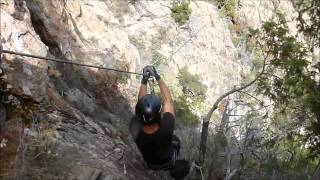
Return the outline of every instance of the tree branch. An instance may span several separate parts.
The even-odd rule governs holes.
[[[264,59],[264,63],[261,71],[256,77],[256,78],[247,84],[241,87],[235,88],[235,87],[231,90],[222,95],[217,99],[212,107],[205,118],[204,121],[210,121],[210,119],[213,113],[217,108],[219,103],[226,97],[236,92],[238,92],[244,89],[245,89],[255,83],[264,73],[264,72],[266,65],[266,58],[267,60],[266,56]]]
[[[249,96],[250,97],[254,99],[260,103],[263,103],[263,101],[252,95],[244,91],[239,91],[239,92]]]
[[[198,164],[201,166],[203,165],[205,157],[207,145],[208,129],[210,120],[213,113],[218,107],[219,103],[226,97],[236,92],[238,92],[244,89],[245,89],[255,83],[263,74],[265,70],[266,66],[266,61],[268,56],[267,54],[264,58],[263,66],[261,72],[257,75],[255,79],[243,86],[237,88],[235,87],[231,90],[222,95],[217,99],[212,107],[203,120],[202,127],[200,143],[199,152]]]
[[[235,169],[233,170],[228,174],[227,175],[226,180],[228,180],[232,178],[236,173],[237,171],[238,173],[239,169]]]

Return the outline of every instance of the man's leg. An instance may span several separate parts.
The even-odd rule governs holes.
[[[170,170],[172,169],[179,154],[180,148],[180,139],[175,135],[173,135],[172,140],[172,144],[174,148],[174,156],[172,160],[166,163],[162,164],[154,165],[156,164],[151,164],[147,163],[149,168],[153,170]]]
[[[190,169],[190,165],[188,160],[182,159],[176,159],[174,165],[171,169],[170,171],[170,175],[176,180],[183,180],[185,176],[187,176],[189,172]],[[173,135],[172,139],[172,143],[175,149],[176,149],[177,155],[178,156],[180,151],[181,145],[180,139],[175,135]]]
[[[177,159],[174,165],[170,171],[170,175],[176,180],[183,180],[188,174],[190,169],[190,165],[188,160],[180,159],[178,161]]]
[[[175,135],[173,135],[172,139],[172,143],[173,145],[176,150],[177,156],[178,156],[180,151],[181,145],[180,139]]]

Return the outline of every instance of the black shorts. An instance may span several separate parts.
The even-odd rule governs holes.
[[[147,165],[150,169],[155,170],[170,170],[174,165],[176,160],[177,160],[180,150],[181,145],[180,144],[180,139],[175,135],[173,135],[172,139],[172,143],[174,147],[174,151],[173,156],[171,160],[165,163],[161,164],[155,164],[147,163]]]

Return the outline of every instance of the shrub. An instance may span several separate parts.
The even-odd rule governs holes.
[[[157,51],[153,51],[152,54],[152,63],[155,67],[159,67],[161,64],[166,64],[168,63],[168,59],[163,55]]]
[[[178,2],[175,0],[171,9],[171,16],[176,20],[174,21],[180,25],[181,25],[185,24],[188,21],[191,14],[191,9],[189,7],[190,1],[184,0],[183,0],[180,2]]]
[[[57,78],[61,77],[62,73],[61,75],[61,72],[58,71],[60,70],[54,69],[49,66],[48,69],[47,74],[48,72],[48,76],[53,78]]]
[[[202,84],[198,75],[193,75],[189,72],[188,71],[187,67],[185,67],[179,70],[178,79],[179,83],[182,87],[182,90],[184,94],[188,97],[199,97],[204,98],[207,88],[206,86]]]
[[[176,114],[178,125],[179,127],[179,124],[186,125],[195,125],[198,121],[198,117],[192,112],[190,103],[187,100],[185,96],[180,96],[175,100]]]
[[[235,17],[236,10],[237,0],[216,0],[217,2],[218,8],[222,10],[222,11],[226,16],[231,18],[233,20]]]

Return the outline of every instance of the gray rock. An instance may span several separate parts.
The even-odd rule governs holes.
[[[152,64],[154,55],[168,60],[159,66],[159,71],[165,74],[164,78],[174,93],[180,91],[176,77],[181,67],[188,66],[191,74],[198,74],[204,84],[208,86],[207,101],[214,100],[226,90],[241,82],[240,71],[243,68],[237,57],[237,49],[233,44],[227,21],[222,18],[217,7],[212,3],[204,1],[191,1],[190,6],[192,10],[189,22],[182,28],[177,25],[171,15],[171,1],[137,1],[135,4],[120,0],[98,1],[81,0],[75,1],[49,0],[35,0],[31,1],[15,0],[7,0],[0,6],[1,26],[1,39],[7,40],[3,43],[4,49],[8,49],[37,55],[46,56],[48,49],[62,51],[56,54],[82,63],[132,71],[140,71],[144,65]],[[68,102],[61,98],[61,102],[54,102],[54,104],[71,104],[76,108],[64,109],[72,115],[63,122],[56,133],[56,144],[60,144],[59,155],[48,162],[51,171],[45,171],[43,175],[68,173],[71,179],[87,180],[154,179],[141,165],[142,157],[139,161],[136,155],[137,151],[123,144],[120,133],[116,128],[125,126],[130,116],[127,112],[130,107],[114,105],[116,103],[124,105],[113,92],[105,92],[111,83],[108,75],[104,76],[102,71],[91,68],[80,68],[81,73],[76,74],[78,79],[98,85],[91,88],[96,90],[100,88],[101,96],[93,98],[91,90],[82,87],[83,82],[69,82],[64,79],[76,71],[68,65],[61,65],[62,78],[55,85],[54,89],[61,89]],[[4,54],[5,64],[10,64],[8,71],[8,80],[13,87],[14,94],[30,97],[36,101],[41,101],[47,94],[47,62],[37,59],[20,57]],[[252,21],[252,25],[260,24],[271,16],[273,11],[272,2],[246,1],[243,6],[246,21]],[[133,105],[136,100],[138,81],[133,74],[126,84],[111,84],[113,89],[119,89],[118,93],[124,96]],[[5,109],[0,103],[0,124],[7,120]],[[116,163],[121,158],[125,161],[128,172],[124,178],[122,166]],[[82,167],[76,167],[74,160],[80,162]],[[38,23],[34,22],[34,15],[38,18]],[[103,76],[100,83],[98,75]],[[114,112],[121,112],[117,117]],[[289,1],[284,1],[280,3],[292,3]],[[27,9],[25,2],[30,3]],[[104,107],[99,107],[103,104],[109,104]],[[33,16],[32,22],[29,9]],[[171,58],[172,51],[176,53]],[[125,152],[131,152],[127,157]]]
[[[7,5],[3,6],[1,5],[0,13],[1,19],[1,25],[0,29],[1,33],[1,39],[7,39],[1,43],[4,49],[42,56],[46,56],[47,52],[47,48],[37,35],[32,26],[30,14],[25,2],[21,0],[16,1],[6,1]],[[40,102],[46,94],[47,72],[47,62],[39,59],[23,57],[14,55],[3,54],[2,56],[5,65],[10,64],[10,68],[6,68],[7,79],[10,85],[12,85],[12,91],[16,95],[20,95],[28,97],[38,102]]]
[[[0,102],[0,128],[1,126],[4,122],[5,122],[7,117],[6,109]]]
[[[98,180],[115,180],[116,178],[114,176],[110,175],[106,175],[102,177]]]
[[[98,170],[94,170],[94,171],[91,176],[90,180],[99,180],[97,179],[101,176],[102,172]]]
[[[96,169],[95,169],[88,167],[89,168],[84,168],[80,169],[83,171],[79,172],[82,174],[78,175],[77,180],[99,180],[97,179],[101,176],[102,172]]]

